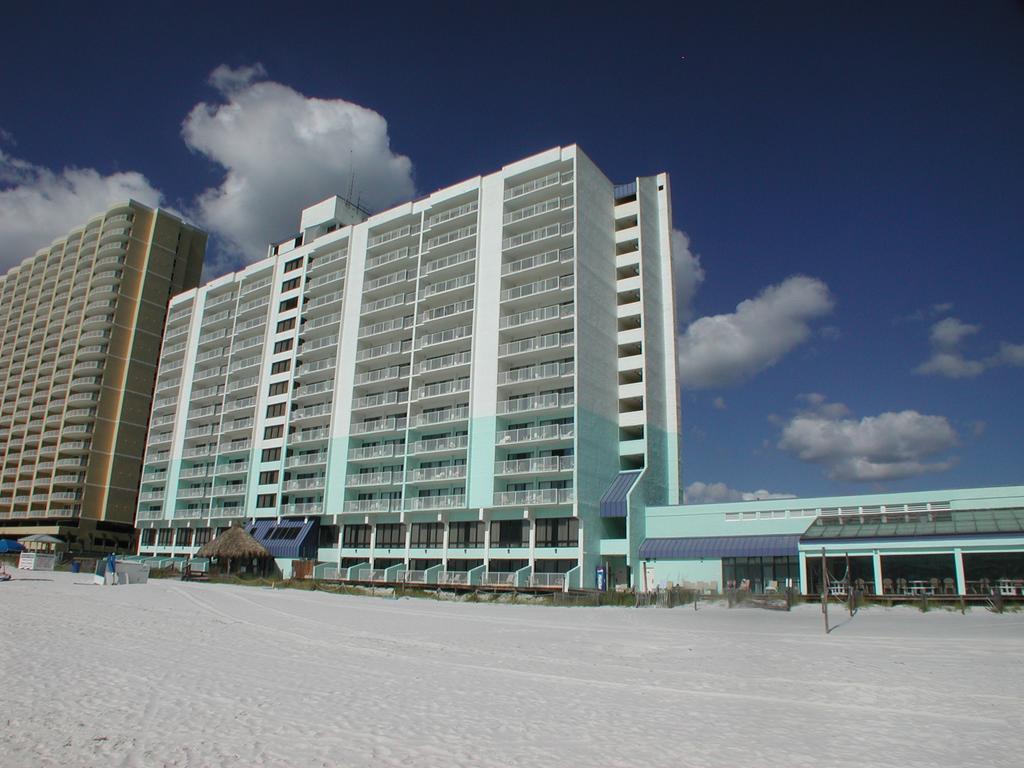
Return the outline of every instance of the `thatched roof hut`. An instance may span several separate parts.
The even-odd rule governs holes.
[[[235,522],[230,528],[203,546],[197,553],[196,557],[224,559],[228,560],[229,573],[231,560],[267,559],[271,557],[270,553],[245,530],[239,523]]]

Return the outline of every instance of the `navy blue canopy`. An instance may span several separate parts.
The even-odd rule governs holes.
[[[672,560],[685,559],[736,557],[781,556],[796,556],[801,534],[779,534],[777,535],[759,535],[720,537],[649,538],[644,540],[639,549],[639,558],[648,560],[665,559]]]
[[[601,499],[600,517],[627,517],[627,496],[640,475],[640,471],[621,472],[612,483]]]
[[[318,541],[318,520],[268,519],[255,521],[246,528],[249,534],[267,550],[272,557],[279,558],[304,559],[315,559],[317,555]]]
[[[0,554],[14,553],[23,551],[24,547],[18,542],[13,540],[4,539],[0,541]]]

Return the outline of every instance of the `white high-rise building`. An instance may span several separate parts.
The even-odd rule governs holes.
[[[271,248],[268,258],[173,298],[165,331],[139,503],[140,555],[188,555],[233,521],[241,519],[288,573],[294,559],[317,560],[321,575],[393,581],[593,585],[602,566],[613,584],[628,581],[644,534],[643,507],[679,502],[680,463],[668,177],[663,173],[616,186],[575,145],[547,151],[370,217],[338,197],[303,210],[299,235]]]

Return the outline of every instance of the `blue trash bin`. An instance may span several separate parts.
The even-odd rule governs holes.
[[[71,573],[76,574],[80,573],[81,567],[81,563],[76,560],[72,560],[70,567]]]

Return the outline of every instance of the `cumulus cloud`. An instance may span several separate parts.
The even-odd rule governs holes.
[[[850,417],[848,408],[840,403],[830,403],[820,394],[801,396],[805,406],[783,425],[778,447],[796,458],[823,466],[828,476],[834,479],[848,481],[878,481],[902,479],[947,470],[953,465],[953,458],[938,458],[958,444],[958,435],[945,417],[922,414],[913,410],[890,412],[860,418]]]
[[[783,499],[796,498],[795,494],[770,492],[766,490],[748,491],[736,490],[721,482],[713,483],[706,483],[698,481],[687,485],[684,490],[684,503],[691,504],[717,503],[743,501]]]
[[[0,272],[20,262],[75,227],[83,225],[89,218],[117,201],[133,199],[150,206],[160,204],[162,195],[141,173],[121,172],[106,176],[91,168],[66,168],[58,172],[11,156],[0,150]]]
[[[915,368],[913,372],[924,375],[937,375],[956,379],[977,377],[990,368],[1001,366],[1024,366],[1024,345],[1001,342],[998,353],[983,359],[973,359],[966,356],[962,349],[963,340],[980,332],[982,325],[964,323],[956,317],[947,317],[932,325],[929,339],[932,352],[930,358]]]
[[[692,252],[689,237],[685,232],[674,228],[671,233],[671,239],[673,274],[676,295],[675,300],[677,315],[681,320],[688,320],[693,315],[693,300],[698,288],[705,278],[705,273],[701,263],[700,255]]]
[[[832,311],[834,303],[827,285],[818,279],[805,276],[793,276],[776,285],[765,288],[757,297],[741,302],[733,313],[702,317],[690,324],[678,340],[679,374],[684,387],[698,389],[734,385],[777,363],[783,356],[807,340],[812,332],[811,321]]]
[[[354,172],[356,193],[363,205],[378,209],[415,196],[411,160],[391,151],[387,121],[377,112],[341,99],[310,98],[286,85],[263,79],[267,73],[260,64],[236,68],[221,65],[211,73],[209,81],[221,97],[217,102],[196,104],[184,121],[181,133],[188,147],[225,169],[222,183],[202,192],[195,201],[195,217],[214,234],[228,258],[208,266],[207,272],[215,274],[263,257],[269,242],[283,240],[296,229],[301,209],[333,194],[347,194]]]

